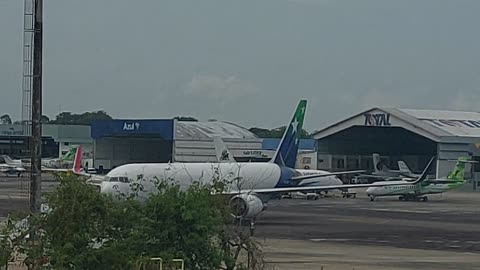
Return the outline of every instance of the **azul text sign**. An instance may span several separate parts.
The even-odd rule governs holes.
[[[140,126],[140,123],[136,122],[124,122],[123,126],[123,130],[126,131],[132,131],[139,130]]]

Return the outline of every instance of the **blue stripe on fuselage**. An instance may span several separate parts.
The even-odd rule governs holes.
[[[296,181],[293,181],[292,178],[294,174],[294,170],[288,167],[283,166],[279,166],[281,171],[280,174],[280,178],[277,183],[275,187],[275,188],[288,187],[296,186]]]

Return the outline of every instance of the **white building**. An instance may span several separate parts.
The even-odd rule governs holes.
[[[396,168],[397,160],[404,160],[415,171],[421,171],[430,158],[435,155],[438,159],[436,166],[436,173],[438,177],[446,176],[453,167],[458,157],[467,157],[473,160],[480,161],[480,112],[474,112],[431,110],[424,110],[385,108],[373,108],[333,124],[315,133],[312,137],[317,140],[318,162],[318,169],[340,170],[349,169],[373,169],[371,153],[380,153],[387,161],[391,168]],[[480,180],[480,166],[467,166],[467,176]]]

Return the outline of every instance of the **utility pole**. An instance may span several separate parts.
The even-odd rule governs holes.
[[[42,129],[41,123],[42,109],[42,62],[43,28],[43,0],[33,0],[34,8],[34,26],[33,71],[32,104],[32,117],[31,154],[30,196],[30,213],[36,213],[40,212],[41,186],[41,161]]]

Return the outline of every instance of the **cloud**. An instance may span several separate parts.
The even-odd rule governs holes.
[[[317,5],[331,4],[335,1],[329,0],[287,0],[287,2],[299,4]]]
[[[457,92],[449,101],[445,106],[447,108],[454,110],[476,111],[479,111],[478,104],[480,104],[480,99],[477,94],[471,93]]]
[[[194,76],[188,84],[185,90],[185,94],[195,95],[196,96],[209,99],[219,99],[229,100],[234,98],[243,97],[249,95],[255,94],[258,90],[250,83],[239,79],[235,76],[230,76],[224,77],[217,75],[198,75]]]

